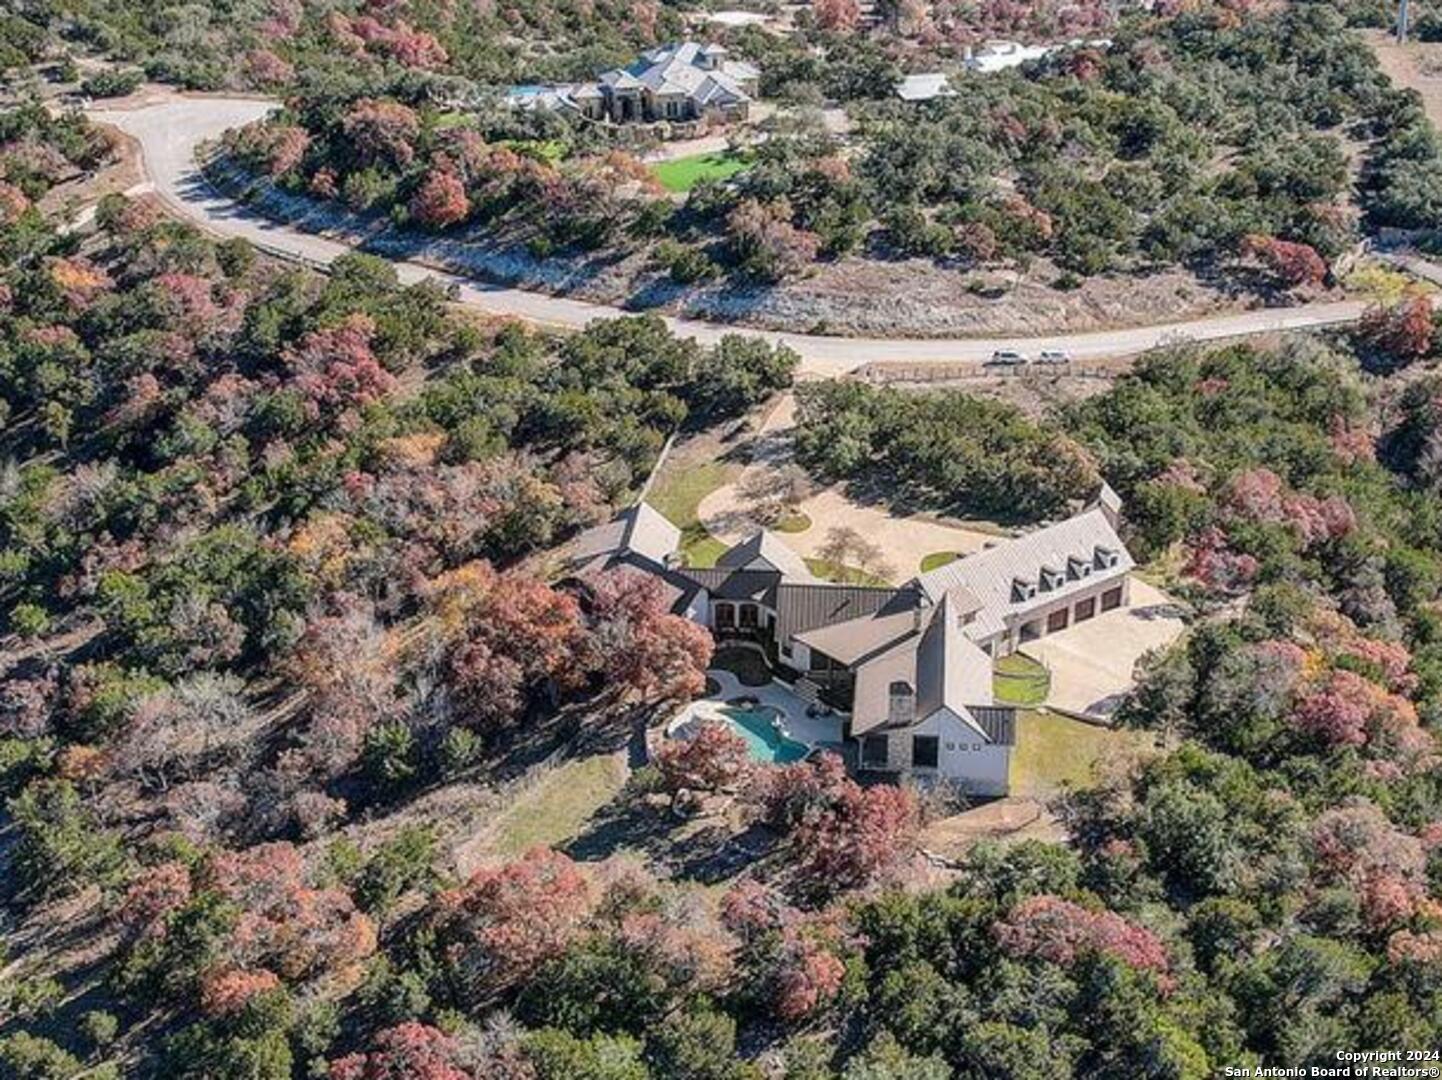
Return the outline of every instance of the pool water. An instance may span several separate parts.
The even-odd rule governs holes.
[[[766,706],[751,707],[727,706],[721,710],[746,741],[751,755],[756,760],[769,763],[786,764],[802,760],[810,750],[806,745],[781,735],[773,726],[773,718],[780,714]]]

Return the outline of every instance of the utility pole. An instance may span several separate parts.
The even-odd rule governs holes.
[[[1399,5],[1396,30],[1397,42],[1406,43],[1409,27],[1409,0],[1399,0]]]

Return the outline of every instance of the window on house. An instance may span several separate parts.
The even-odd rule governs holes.
[[[1036,594],[1036,583],[1017,578],[1012,581],[1012,597],[1013,603],[1033,598]]]
[[[912,764],[914,768],[937,768],[939,761],[939,739],[935,736],[918,735],[913,737],[912,744]]]
[[[1119,560],[1119,554],[1114,550],[1098,546],[1094,553],[1094,562],[1097,569],[1105,569],[1115,567]]]
[[[865,767],[884,767],[888,765],[889,757],[889,739],[883,735],[870,735],[863,738],[862,753],[862,762]]]
[[[1090,563],[1083,559],[1075,557],[1068,558],[1068,576],[1073,580],[1078,580],[1087,577],[1091,573],[1092,567]]]
[[[1061,586],[1064,580],[1061,574],[1049,568],[1043,568],[1040,574],[1040,587],[1042,591],[1050,591]]]
[[[739,607],[739,620],[741,628],[756,628],[758,625],[758,610],[755,604],[744,604]]]
[[[728,603],[719,603],[715,605],[714,614],[715,625],[719,628],[729,628],[735,626],[735,609],[733,605]]]

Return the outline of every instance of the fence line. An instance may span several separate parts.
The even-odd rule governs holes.
[[[1110,380],[1116,378],[1117,372],[1106,367],[1063,364],[1036,366],[991,366],[982,362],[938,361],[909,364],[869,364],[858,369],[856,374],[862,380],[883,385],[900,382],[934,382],[988,378],[1007,378],[1024,379],[1030,376],[1083,378]]]

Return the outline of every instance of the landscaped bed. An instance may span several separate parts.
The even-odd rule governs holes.
[[[961,557],[961,553],[952,551],[939,551],[927,555],[921,560],[919,568],[921,572],[925,573],[949,564]]]
[[[757,650],[734,647],[719,648],[711,660],[711,667],[732,672],[744,686],[762,686],[771,682],[771,670],[764,657]]]
[[[664,188],[673,193],[686,193],[703,180],[722,180],[745,170],[751,163],[749,155],[726,150],[709,152],[657,163],[651,171]]]
[[[1012,653],[997,660],[994,665],[993,692],[998,703],[1025,707],[1039,705],[1046,701],[1050,691],[1051,677],[1049,670],[1037,660],[1020,653]]]

